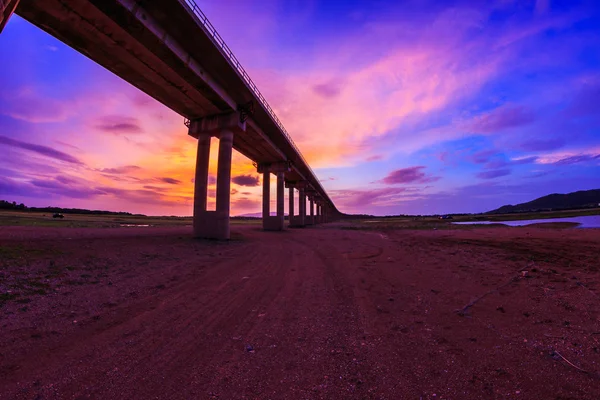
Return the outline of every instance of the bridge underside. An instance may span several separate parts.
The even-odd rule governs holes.
[[[285,182],[302,182],[318,191],[322,206],[334,208],[314,174],[262,104],[257,99],[231,63],[222,53],[182,0],[149,0],[141,2],[130,0],[23,0],[9,2],[17,14],[86,56],[192,122],[205,120],[225,115],[238,115],[246,128],[233,134],[231,147],[260,165],[276,165],[284,161],[292,166],[285,173]],[[189,134],[197,139],[206,132],[190,130]],[[2,12],[4,24],[10,14],[6,6]],[[211,132],[211,136],[222,137],[221,132]],[[199,216],[195,224],[206,224]],[[217,238],[228,238],[228,235],[216,234]],[[227,198],[227,219],[229,215],[229,198]]]

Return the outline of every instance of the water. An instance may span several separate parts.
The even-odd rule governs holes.
[[[508,221],[480,221],[458,222],[452,222],[455,224],[467,225],[478,224],[504,224],[510,226],[521,226],[538,223],[561,222],[571,222],[579,224],[578,228],[600,228],[600,215],[596,215],[594,216],[585,216],[561,218],[543,219]]]
[[[122,224],[119,226],[124,227],[150,227],[150,225],[146,224]]]

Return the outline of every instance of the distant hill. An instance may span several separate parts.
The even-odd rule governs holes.
[[[596,190],[579,191],[566,194],[552,194],[538,198],[530,202],[514,205],[506,205],[494,210],[488,212],[487,214],[499,214],[525,212],[545,211],[597,207],[600,205],[600,189],[594,189]]]

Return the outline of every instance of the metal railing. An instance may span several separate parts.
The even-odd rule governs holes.
[[[195,18],[206,31],[211,39],[217,46],[221,52],[243,80],[247,86],[257,98],[287,139],[291,145],[296,151],[311,173],[318,182],[316,175],[308,163],[275,113],[256,85],[252,80],[239,61],[200,8],[194,0],[183,0],[184,3]]]

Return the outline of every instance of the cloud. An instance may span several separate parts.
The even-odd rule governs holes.
[[[560,148],[564,146],[566,142],[564,138],[556,138],[552,139],[533,139],[523,142],[518,146],[521,150],[528,151],[546,151],[555,150]]]
[[[365,159],[366,162],[370,162],[379,161],[383,159],[383,156],[381,155],[372,155]]]
[[[90,198],[105,194],[104,191],[89,187],[73,184],[72,180],[67,183],[61,182],[60,180],[52,179],[43,180],[41,179],[33,179],[30,183],[34,186],[65,197],[84,199]]]
[[[141,170],[141,167],[134,165],[128,165],[119,167],[111,168],[104,168],[99,170],[100,172],[108,174],[128,174],[132,172]]]
[[[24,142],[14,139],[9,138],[5,136],[0,136],[0,145],[10,146],[34,152],[41,155],[58,160],[70,163],[80,165],[84,163],[75,157],[70,155],[47,146],[40,145]]]
[[[492,179],[508,175],[511,173],[511,169],[500,169],[496,170],[484,171],[477,174],[477,177],[483,179]]]
[[[62,122],[71,116],[76,112],[74,104],[53,98],[43,97],[30,88],[23,88],[15,93],[11,93],[6,96],[6,101],[7,107],[2,107],[0,113],[8,116],[12,118],[32,123],[51,123]]]
[[[494,110],[488,113],[475,117],[472,121],[467,124],[466,129],[475,133],[493,133],[520,126],[526,125],[532,123],[535,119],[534,114],[528,109],[522,106],[506,106]]]
[[[590,161],[599,160],[600,160],[600,154],[580,154],[582,155],[569,156],[553,162],[554,165],[568,165],[582,163]]]
[[[249,174],[246,175],[241,175],[233,177],[231,178],[232,182],[240,186],[247,186],[251,187],[253,186],[257,186],[261,183],[258,176],[253,176]]]
[[[162,178],[157,178],[158,181],[173,185],[180,184],[181,182],[182,181],[173,178],[167,177],[160,177]]]
[[[109,133],[117,135],[122,134],[135,134],[142,133],[143,131],[137,119],[135,118],[124,116],[112,115],[114,116],[106,116],[100,117],[94,126],[97,129]]]
[[[528,157],[517,158],[512,160],[511,160],[510,164],[515,165],[520,165],[533,163],[537,162],[538,158],[537,156],[530,156]]]
[[[235,206],[236,209],[241,210],[247,211],[248,210],[256,210],[260,207],[262,203],[261,201],[257,199],[253,199],[244,197],[245,198],[241,198],[232,200],[232,206]]]
[[[334,190],[330,191],[331,197],[339,208],[359,209],[369,206],[383,206],[396,205],[408,198],[415,198],[414,190],[406,188],[389,187],[367,190]]]
[[[5,177],[0,175],[0,195],[5,196],[11,195],[12,196],[40,197],[44,197],[44,193],[34,188],[29,184],[22,181]]]
[[[390,185],[398,184],[417,183],[427,183],[436,181],[440,179],[439,177],[431,177],[426,175],[423,171],[426,168],[423,166],[417,166],[395,170],[389,173],[386,177],[381,180],[381,182]]]
[[[491,150],[484,150],[477,152],[473,154],[469,157],[471,161],[477,164],[483,164],[489,162],[491,158],[492,158],[498,154],[497,150],[493,149],[489,149]]]
[[[339,96],[341,89],[341,83],[334,81],[332,81],[327,83],[314,85],[312,89],[315,93],[324,98],[329,99]]]
[[[536,163],[541,164],[567,165],[599,160],[600,158],[600,147],[594,147],[596,148],[580,149],[574,149],[543,154],[537,156]]]

